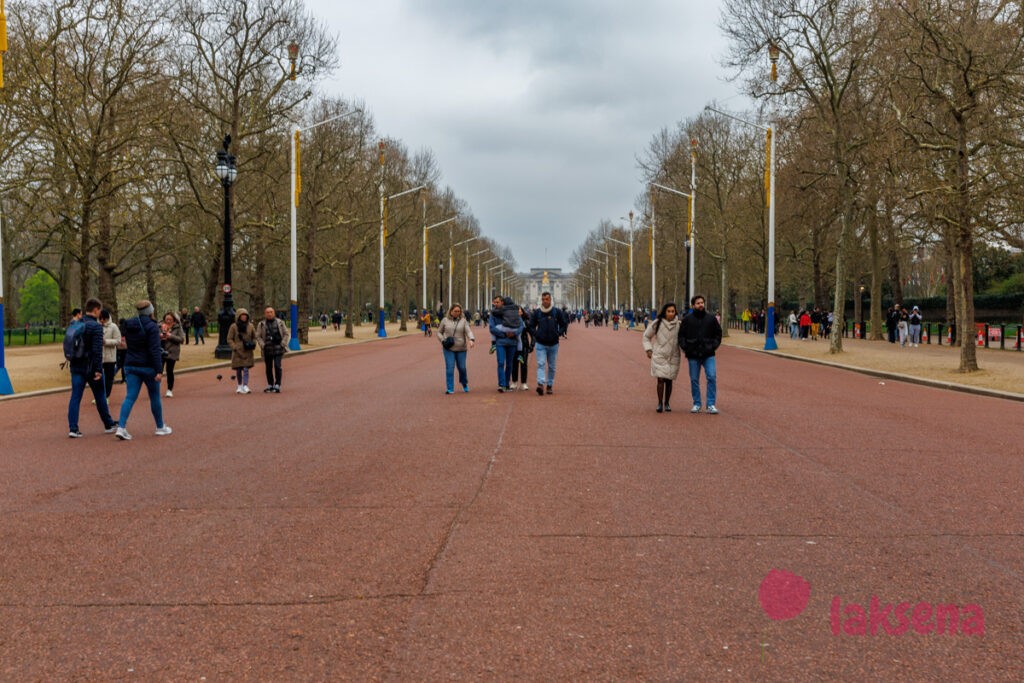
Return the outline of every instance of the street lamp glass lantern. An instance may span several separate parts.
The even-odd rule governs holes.
[[[217,159],[215,168],[215,172],[218,178],[223,181],[229,176],[229,168],[227,154],[223,151],[217,151]]]

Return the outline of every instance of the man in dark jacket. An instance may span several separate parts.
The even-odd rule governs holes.
[[[126,397],[121,407],[116,435],[120,440],[131,440],[132,436],[126,430],[127,421],[143,384],[146,386],[152,412],[156,426],[155,434],[159,436],[172,434],[172,429],[163,420],[160,392],[163,366],[163,352],[158,324],[154,320],[154,307],[147,299],[135,304],[139,316],[126,320],[124,328],[124,337],[127,347],[124,370],[126,377],[127,390]]]
[[[200,310],[198,306],[196,306],[191,316],[191,323],[195,337],[195,343],[198,345],[201,339],[204,346],[205,344],[205,330],[207,323],[205,316]]]
[[[718,414],[716,403],[717,379],[716,372],[715,353],[722,341],[722,330],[719,322],[715,316],[707,313],[705,309],[705,298],[696,294],[691,300],[692,310],[681,321],[679,333],[679,344],[688,361],[689,372],[693,402],[691,413],[699,413],[701,409],[700,372],[703,367],[706,379],[707,413]]]
[[[84,326],[81,333],[85,351],[84,358],[69,358],[72,388],[68,409],[69,438],[79,438],[83,436],[79,428],[80,405],[87,385],[92,391],[97,409],[106,433],[114,433],[116,424],[109,412],[103,378],[103,326],[97,321],[103,304],[98,300],[90,297],[85,306],[85,314],[81,321],[71,323]]]
[[[535,350],[537,361],[537,394],[543,396],[545,392],[549,395],[553,393],[553,389],[560,338],[566,334],[567,328],[567,320],[562,310],[554,307],[550,292],[543,292],[541,299],[541,306],[533,312],[530,325],[535,341]]]

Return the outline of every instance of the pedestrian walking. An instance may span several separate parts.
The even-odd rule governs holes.
[[[256,333],[257,341],[261,349],[266,371],[267,386],[263,393],[280,393],[282,380],[282,358],[287,349],[287,344],[290,336],[289,331],[284,322],[276,318],[276,313],[274,307],[266,306],[264,319],[259,322]]]
[[[706,381],[706,408],[708,413],[715,414],[719,412],[716,406],[717,392],[717,379],[715,353],[722,341],[722,329],[716,318],[705,311],[705,298],[696,294],[691,300],[692,311],[684,317],[680,325],[678,339],[684,355],[687,357],[693,403],[690,413],[699,413],[702,407],[700,385],[700,373],[703,368]]]
[[[104,426],[105,433],[115,432],[116,424],[109,412],[103,378],[104,329],[98,319],[102,309],[102,303],[93,297],[85,303],[85,314],[70,324],[65,339],[65,356],[69,365],[71,377],[71,394],[68,406],[69,438],[81,438],[83,435],[79,428],[80,405],[87,385],[92,392],[99,416]]]
[[[643,335],[643,347],[647,356],[651,361],[651,375],[657,379],[657,394],[658,400],[656,412],[671,412],[670,402],[673,388],[673,382],[678,375],[680,363],[679,327],[680,321],[677,315],[677,309],[675,303],[666,303],[659,312],[655,321],[646,328]]]
[[[103,307],[101,311],[99,321],[103,328],[103,370],[105,395],[108,401],[108,408],[117,366],[118,352],[122,345],[122,335],[117,325],[112,322],[110,311]]]
[[[327,332],[327,326],[329,322],[329,318],[326,312],[327,311],[323,311],[319,317],[320,325],[321,323],[322,332]]]
[[[475,345],[475,339],[469,323],[463,314],[461,304],[454,303],[439,326],[437,337],[442,347],[445,364],[446,394],[454,394],[454,368],[458,368],[459,380],[464,392],[469,392],[466,362],[467,351]]]
[[[790,312],[788,320],[789,322],[790,334],[790,338],[795,340],[799,338],[799,332],[800,328],[799,323],[796,312],[795,310]]]
[[[198,306],[196,306],[191,316],[191,323],[195,337],[195,344],[199,344],[201,340],[205,346],[205,330],[207,323],[205,315],[200,310]]]
[[[255,325],[251,323],[248,311],[240,307],[236,312],[235,321],[231,326],[227,334],[227,342],[232,350],[231,367],[235,372],[237,383],[236,394],[247,394],[251,393],[248,385],[250,370],[254,365],[255,349],[257,345]]]
[[[125,370],[127,387],[126,396],[121,406],[116,435],[119,440],[129,440],[133,438],[127,430],[127,421],[144,384],[146,387],[156,428],[155,434],[159,436],[170,435],[173,429],[163,421],[162,405],[160,394],[163,364],[163,356],[160,335],[160,329],[154,318],[154,307],[147,299],[136,303],[137,316],[126,320],[124,327],[124,335],[126,346]]]
[[[185,345],[189,345],[189,341],[191,326],[191,317],[187,309],[188,308],[182,308],[178,314],[178,318],[181,324],[184,335],[184,341]]]
[[[524,323],[517,315],[505,316],[511,308],[513,313],[517,310],[509,297],[495,297],[496,304],[492,309],[489,320],[489,327],[492,338],[492,348],[497,354],[497,368],[498,392],[504,392],[510,390],[512,368],[520,342],[520,336]]]
[[[914,305],[908,319],[909,339],[911,346],[918,347],[921,341],[922,326],[923,320],[919,307]]]
[[[173,397],[173,390],[175,381],[174,374],[175,365],[180,359],[180,351],[184,338],[184,333],[177,314],[173,312],[166,312],[161,325],[161,344],[163,352],[164,365],[163,372],[167,380],[165,397]]]
[[[529,315],[523,308],[519,307],[520,316],[524,323],[522,332],[520,334],[520,345],[521,349],[517,355],[512,367],[511,384],[511,390],[529,390],[528,377],[528,356],[534,349],[535,344],[529,323]]]
[[[907,346],[909,331],[909,316],[904,306],[899,309],[899,315],[897,319],[897,334],[900,348]]]
[[[121,338],[121,342],[117,350],[115,372],[120,372],[120,382],[126,385],[126,374],[124,369],[127,350],[124,334],[125,324],[128,321],[124,318],[120,318],[117,325]]]
[[[566,334],[567,324],[563,311],[553,306],[550,292],[543,292],[541,298],[541,306],[533,312],[531,320],[531,329],[535,342],[535,351],[537,359],[537,385],[536,390],[538,395],[552,394],[555,377],[560,338]]]

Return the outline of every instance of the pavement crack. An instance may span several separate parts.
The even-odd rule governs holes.
[[[482,492],[491,474],[498,454],[502,449],[504,437],[510,420],[514,404],[510,403],[503,421],[501,427],[496,444],[486,464],[471,498],[457,510],[452,519],[441,542],[429,561],[420,588],[420,595],[427,594],[430,589],[436,568],[447,552],[457,527],[464,519],[466,511],[472,507]]]

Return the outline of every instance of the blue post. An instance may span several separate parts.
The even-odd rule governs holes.
[[[768,303],[766,324],[765,331],[765,343],[764,350],[777,350],[778,348],[775,337],[775,306],[773,301]]]
[[[298,316],[298,307],[296,302],[292,302],[290,306],[291,332],[289,343],[289,350],[294,351],[300,350]]]
[[[387,337],[385,326],[385,311],[382,307],[379,311],[379,324],[378,337],[382,338]]]
[[[4,345],[5,341],[4,318],[4,308],[3,299],[0,297],[0,395],[11,395],[15,393],[10,380],[8,372],[5,366],[5,358]]]

